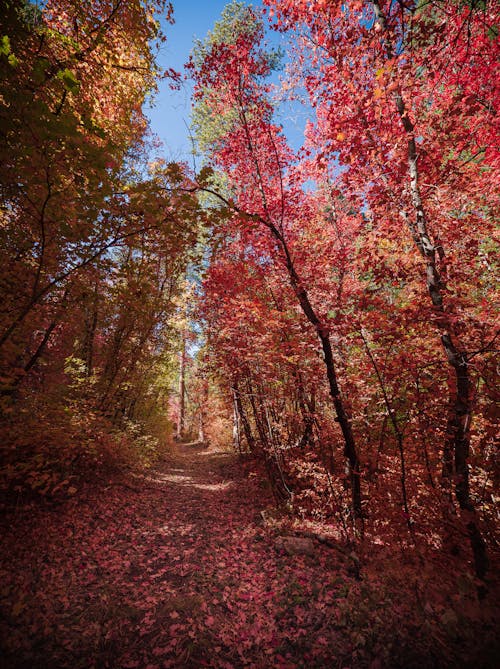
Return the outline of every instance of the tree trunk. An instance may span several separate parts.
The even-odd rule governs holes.
[[[243,431],[247,442],[248,448],[251,453],[255,453],[256,449],[255,440],[251,430],[251,427],[243,405],[240,392],[238,383],[236,382],[233,387],[233,392],[237,411],[243,427]]]
[[[206,430],[206,420],[207,408],[209,396],[209,387],[207,378],[202,378],[202,390],[200,399],[199,414],[199,425],[198,438],[200,442],[208,447],[209,445]]]
[[[183,439],[185,431],[185,384],[186,362],[186,333],[184,330],[182,336],[181,350],[179,356],[179,380],[178,385],[179,405],[179,409],[177,427],[176,437],[178,441]]]
[[[344,440],[344,454],[348,461],[351,487],[352,507],[356,517],[362,517],[362,501],[360,475],[360,463],[350,420],[347,414],[338,384],[333,353],[328,328],[322,324],[311,303],[307,292],[301,283],[296,271],[289,251],[284,239],[277,229],[272,226],[273,232],[281,242],[282,247],[285,254],[287,268],[291,285],[297,297],[304,314],[315,329],[323,350],[323,355],[329,387],[329,391],[334,404],[337,420],[340,426]]]
[[[98,283],[96,282],[92,296],[91,304],[87,303],[85,306],[85,319],[84,323],[85,327],[84,334],[84,339],[82,347],[82,356],[85,366],[85,373],[88,378],[92,375],[93,368],[94,346],[95,333],[97,328],[98,316]]]
[[[255,399],[255,394],[249,378],[247,378],[247,384],[248,394],[254,418],[255,425],[258,433],[261,446],[261,450],[265,448],[266,452],[269,448],[266,427],[257,406]],[[262,398],[259,398],[259,406],[262,406]]]
[[[240,419],[240,414],[238,409],[238,405],[236,395],[236,391],[234,387],[232,388],[233,410],[233,447],[238,453],[242,452],[241,440]]]

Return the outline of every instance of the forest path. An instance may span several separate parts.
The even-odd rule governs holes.
[[[84,489],[72,499],[55,508],[20,509],[4,523],[0,570],[2,613],[0,620],[3,650],[2,667],[97,669],[109,668],[226,667],[313,667],[350,666],[353,651],[348,621],[338,603],[339,596],[348,609],[349,578],[337,552],[317,544],[312,555],[288,554],[277,546],[275,533],[263,526],[260,511],[272,503],[268,493],[253,473],[233,455],[205,450],[194,445],[180,445],[156,469],[119,483]]]

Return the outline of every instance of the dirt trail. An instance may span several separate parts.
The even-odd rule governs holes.
[[[129,478],[123,483],[89,489],[57,508],[21,510],[7,519],[2,542],[1,580],[3,667],[97,668],[221,667],[324,666],[326,646],[334,653],[329,605],[333,602],[334,586],[324,574],[330,570],[331,551],[319,550],[314,556],[290,555],[276,548],[274,535],[263,525],[260,511],[272,502],[262,486],[232,455],[206,451],[193,445],[180,446],[164,465],[142,477]]]
[[[240,463],[235,456],[182,445],[152,472],[99,484],[89,484],[68,501],[53,507],[34,505],[9,510],[0,521],[0,668],[7,669],[154,669],[210,667],[214,669],[265,668],[357,669],[495,667],[495,617],[482,621],[476,609],[474,624],[468,625],[466,638],[459,615],[449,608],[441,572],[431,591],[420,572],[404,571],[400,555],[386,554],[382,562],[363,566],[361,577],[353,573],[351,560],[341,552],[315,542],[312,554],[287,554],[276,535],[287,531],[263,525],[261,511],[272,504],[268,493],[248,464]],[[462,593],[457,609],[473,604],[472,591]],[[461,633],[464,647],[454,641]],[[452,578],[449,592],[455,592]]]

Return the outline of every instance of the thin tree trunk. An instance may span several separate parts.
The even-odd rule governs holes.
[[[60,322],[62,314],[65,308],[69,289],[66,288],[60,302],[59,309],[55,316],[46,329],[42,338],[37,347],[28,360],[22,367],[24,373],[16,375],[9,387],[2,391],[2,395],[9,395],[14,393],[19,386],[25,375],[29,373],[43,354],[51,337],[54,330]]]
[[[344,441],[344,454],[348,462],[351,485],[352,508],[355,516],[362,517],[362,506],[361,483],[360,479],[361,467],[351,423],[347,413],[337,380],[336,371],[328,328],[318,317],[310,301],[308,293],[304,287],[297,273],[285,238],[273,223],[257,215],[252,218],[268,228],[284,256],[285,264],[291,286],[307,319],[314,327],[322,347],[330,395],[332,399],[336,415],[336,419],[340,426]],[[219,193],[211,189],[203,188],[205,192],[211,193],[235,211],[241,214],[245,213]]]
[[[23,368],[25,373],[28,373],[36,364],[43,353],[48,343],[53,331],[57,325],[58,321],[54,319],[49,325],[46,330],[42,339],[39,344],[37,348]]]
[[[296,376],[298,383],[298,403],[303,421],[303,434],[297,446],[303,451],[312,441],[313,436],[314,414],[314,399],[313,397],[308,408],[307,404],[303,384],[302,376],[298,370]]]
[[[97,328],[98,316],[98,284],[96,281],[92,295],[92,300],[91,305],[87,304],[85,310],[85,327],[84,340],[82,348],[82,355],[85,366],[85,373],[88,378],[92,375],[93,367],[94,347],[95,333]]]
[[[348,461],[351,486],[352,504],[355,516],[362,517],[360,470],[360,464],[351,423],[345,408],[338,384],[332,348],[328,330],[321,322],[310,302],[306,289],[302,286],[296,273],[288,249],[285,244],[285,251],[290,281],[302,309],[310,323],[314,326],[322,346],[330,394],[332,398],[338,422],[340,426],[344,440],[344,454]]]
[[[181,350],[179,356],[179,381],[178,385],[179,405],[179,412],[178,417],[176,437],[179,441],[183,439],[185,431],[185,391],[186,393],[185,384],[186,362],[186,334],[183,330],[181,346]]]
[[[240,419],[240,414],[238,409],[237,392],[234,386],[232,388],[233,412],[233,447],[238,453],[242,452],[241,440]]]
[[[239,388],[239,384],[236,382],[233,387],[233,391],[236,404],[237,411],[239,415],[249,450],[251,453],[255,453],[256,449],[255,440],[251,430],[251,427],[243,405]]]
[[[198,440],[201,444],[206,444],[206,436],[203,415],[200,409],[199,418]]]
[[[267,436],[266,429],[261,416],[258,410],[257,405],[255,401],[255,396],[254,391],[252,387],[250,379],[248,377],[247,382],[248,393],[253,414],[254,418],[255,425],[258,433],[262,449],[267,450],[269,446]],[[262,398],[258,398],[261,400],[260,404],[261,406]]]
[[[209,395],[209,387],[207,378],[202,378],[202,389],[200,401],[199,412],[199,432],[198,437],[200,442],[208,447],[209,445],[206,430],[206,417]]]
[[[108,409],[110,404],[109,399],[113,384],[118,374],[122,362],[120,358],[120,353],[123,343],[127,337],[125,325],[119,324],[114,332],[112,345],[109,350],[107,356],[107,360],[102,375],[101,382],[104,388],[101,393],[99,405],[100,410],[104,411]]]

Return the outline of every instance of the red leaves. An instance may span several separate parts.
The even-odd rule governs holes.
[[[250,477],[226,455],[185,453],[159,470],[149,471],[134,493],[118,486],[92,489],[55,513],[49,510],[17,511],[15,525],[10,517],[2,528],[5,549],[0,567],[3,586],[0,594],[7,618],[1,622],[7,660],[14,668],[29,656],[32,664],[50,658],[52,663],[65,667],[77,651],[81,662],[127,667],[173,667],[192,665],[212,667],[257,666],[299,667],[306,661],[313,666],[328,666],[340,657],[354,657],[359,667],[381,660],[383,666],[390,666],[408,644],[412,658],[425,655],[436,631],[453,639],[458,624],[452,597],[455,582],[450,569],[418,571],[419,597],[433,604],[422,609],[408,583],[415,583],[415,573],[399,560],[371,551],[374,562],[362,565],[363,582],[356,581],[346,574],[351,560],[332,536],[333,549],[315,541],[314,557],[288,556],[276,550],[274,533],[261,528],[258,511],[268,502],[256,477]],[[460,648],[461,660],[482,648],[480,625],[489,611],[483,601],[481,618],[474,621],[475,607],[470,612],[475,651]],[[467,580],[455,605],[460,610],[474,588]],[[236,484],[229,490],[217,488],[215,484],[230,476]],[[181,468],[192,484],[174,479]],[[180,556],[186,569],[182,577],[176,558]],[[292,531],[304,531],[304,525],[295,523]],[[446,656],[453,644],[440,645]]]

